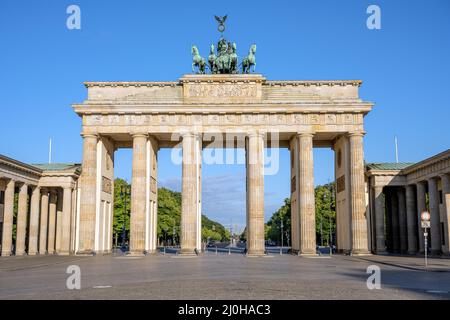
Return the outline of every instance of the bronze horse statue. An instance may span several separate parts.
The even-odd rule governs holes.
[[[252,66],[253,68],[253,72],[255,72],[256,63],[256,59],[255,55],[256,51],[256,46],[254,43],[250,48],[248,56],[243,59],[242,64],[242,73],[250,73],[251,69]]]
[[[192,68],[192,72],[195,72],[195,68],[197,67],[197,73],[204,74],[205,74],[206,64],[206,62],[204,58],[200,56],[199,52],[196,46],[194,45],[191,50],[193,57]]]

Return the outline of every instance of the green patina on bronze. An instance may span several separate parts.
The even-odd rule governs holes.
[[[211,74],[239,74],[239,66],[242,67],[241,71],[243,74],[253,72],[255,72],[256,63],[256,59],[255,55],[256,51],[256,45],[254,44],[250,47],[249,54],[243,59],[241,64],[238,63],[238,58],[236,46],[236,43],[228,42],[221,34],[221,36],[217,44],[217,51],[216,53],[214,44],[211,44],[210,49],[210,53],[208,57],[208,64],[206,61],[199,53],[197,46],[193,45],[191,50],[193,55],[192,72],[200,74],[206,74],[206,66]],[[218,29],[222,34],[225,30],[225,22],[227,18],[227,14],[223,17],[214,16],[219,24]]]

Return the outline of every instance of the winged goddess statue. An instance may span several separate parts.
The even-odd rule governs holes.
[[[227,18],[227,15],[226,15],[222,17],[215,15],[215,18],[219,24],[218,29],[220,32],[224,32],[225,30],[225,22]]]

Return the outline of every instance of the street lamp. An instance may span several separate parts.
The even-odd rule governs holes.
[[[280,220],[281,224],[281,247],[280,254],[282,254],[283,246],[284,246],[283,237],[284,239],[283,234],[283,229],[284,225],[283,223],[283,219]]]
[[[176,241],[175,243],[176,230],[176,226],[173,226],[173,246],[175,246],[175,245]]]
[[[431,216],[429,212],[425,211],[421,213],[421,226],[424,230],[424,234],[425,260],[425,270],[427,269],[427,265],[428,265],[427,261],[428,241],[428,234],[427,229],[430,228],[430,222]]]

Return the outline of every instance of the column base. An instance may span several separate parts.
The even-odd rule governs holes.
[[[96,252],[91,250],[87,250],[85,251],[80,251],[76,252],[76,255],[79,256],[95,256],[96,254]]]
[[[371,253],[367,250],[352,250],[350,253],[351,256],[369,256],[373,254]]]
[[[431,256],[441,256],[442,253],[441,250],[431,250]]]
[[[386,251],[388,250],[376,250],[374,253],[374,254],[379,255],[388,255],[390,254]]]
[[[246,254],[246,257],[252,258],[253,257],[263,257],[267,255],[263,252],[264,253],[256,252],[250,252]]]
[[[36,252],[29,252],[28,255],[31,256],[35,256],[39,254]]]
[[[12,256],[12,253],[10,252],[3,252],[2,251],[1,256]]]
[[[178,254],[178,255],[187,256],[196,256],[199,254],[196,251],[196,249],[181,249]]]
[[[69,256],[70,255],[69,252],[58,252],[57,255],[60,256]]]
[[[145,251],[128,251],[130,252],[126,252],[126,256],[135,257],[144,257],[146,255]]]

